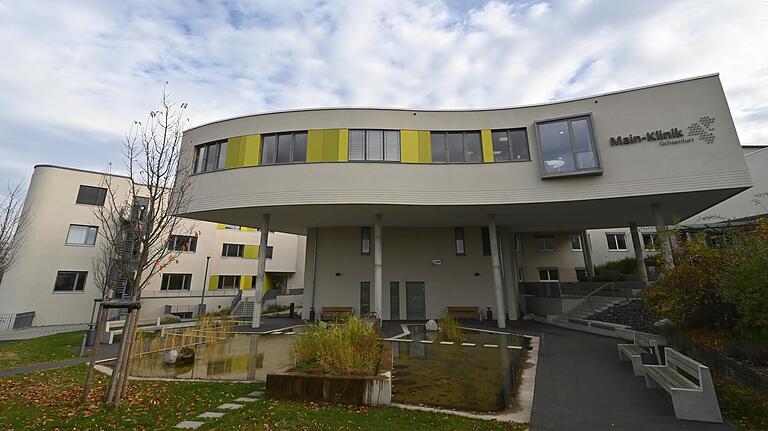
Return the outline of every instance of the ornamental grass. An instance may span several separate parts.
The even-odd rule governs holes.
[[[356,316],[351,316],[343,322],[324,326],[317,324],[310,325],[302,335],[295,337],[291,351],[296,370],[308,372],[319,372],[338,375],[375,375],[379,363],[382,345],[374,326]]]
[[[451,315],[445,314],[439,321],[439,326],[442,332],[443,337],[446,341],[459,342],[463,341],[463,336],[459,321]]]

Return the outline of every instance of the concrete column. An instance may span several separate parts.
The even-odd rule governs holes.
[[[579,232],[581,240],[582,251],[586,273],[589,281],[593,281],[595,277],[595,273],[594,266],[592,259],[590,246],[589,242],[589,238],[586,229]]]
[[[382,252],[382,214],[376,214],[374,222],[374,309],[373,307],[377,319],[382,319],[383,315],[382,309],[383,299],[383,275]]]
[[[674,268],[674,262],[672,252],[671,241],[661,210],[661,203],[655,203],[651,205],[651,209],[655,224],[656,224],[657,236],[659,240],[664,261],[664,265],[666,269]]]
[[[317,294],[316,290],[317,278],[317,253],[319,232],[319,228],[309,228],[307,232],[306,250],[304,263],[304,283],[303,281],[304,291],[303,296],[304,306],[302,312],[302,318],[305,320],[310,320],[310,310],[316,308],[316,298]],[[319,311],[316,309],[315,318],[319,317]]]
[[[501,253],[501,258],[504,283],[505,287],[507,312],[510,320],[518,320],[521,315],[521,297],[519,292],[517,258],[517,253],[514,241],[514,233],[508,229],[503,227],[498,229],[497,233],[499,238]]]
[[[506,328],[505,310],[504,303],[503,286],[500,262],[498,237],[496,223],[494,214],[489,214],[488,217],[490,243],[493,275],[494,289],[496,305],[496,316],[498,328]]]
[[[257,277],[256,281],[254,303],[252,319],[252,328],[259,328],[261,321],[262,295],[262,290],[266,275],[266,265],[268,241],[270,224],[270,214],[266,213],[262,215],[262,221],[259,227],[260,231],[260,240],[258,260]]]
[[[630,222],[629,224],[630,230],[638,273],[640,277],[640,281],[647,283],[648,281],[647,269],[645,263],[643,249],[638,231],[636,222]]]

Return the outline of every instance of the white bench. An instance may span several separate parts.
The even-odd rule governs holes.
[[[657,359],[657,363],[661,364],[661,360],[658,346],[664,344],[663,338],[655,335],[637,331],[624,331],[619,338],[632,340],[632,344],[618,344],[618,352],[619,360],[627,359],[631,361],[634,375],[639,377],[644,375],[642,356],[647,355],[651,353],[655,353]]]
[[[666,365],[644,365],[646,387],[659,387],[667,391],[671,396],[676,417],[680,419],[708,422],[722,423],[722,417],[709,368],[667,346],[665,350]]]

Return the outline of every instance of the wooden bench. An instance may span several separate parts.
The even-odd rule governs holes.
[[[680,419],[708,422],[722,423],[722,417],[709,368],[667,346],[665,350],[666,365],[644,365],[646,387],[660,387],[669,393],[672,399],[676,417]]]
[[[446,306],[446,313],[451,316],[457,319],[480,320],[480,312],[478,306]]]
[[[626,331],[625,333],[631,334],[631,344],[618,344],[618,350],[619,360],[627,359],[631,361],[634,375],[639,377],[644,376],[643,361],[643,356],[655,353],[658,365],[661,363],[660,353],[658,349],[660,344],[664,344],[663,338],[647,333],[636,331]],[[620,337],[626,339],[623,333]]]
[[[336,319],[345,315],[353,315],[353,307],[345,307],[333,306],[331,307],[322,307],[320,316],[321,320],[325,320],[329,319],[332,320]]]

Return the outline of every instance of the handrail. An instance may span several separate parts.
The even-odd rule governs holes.
[[[230,313],[234,312],[235,309],[240,302],[243,296],[243,290],[238,290],[238,292],[234,298],[233,299],[230,306]]]
[[[563,312],[566,314],[570,313],[574,309],[578,306],[585,302],[591,297],[609,285],[613,288],[613,282],[607,282],[578,300],[566,307],[563,303]]]

